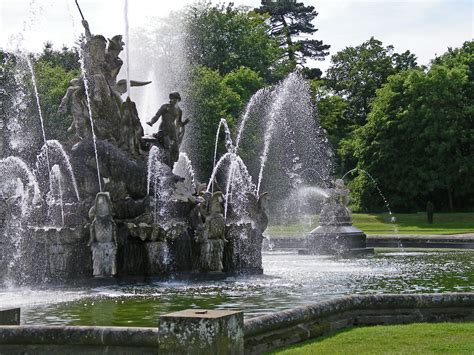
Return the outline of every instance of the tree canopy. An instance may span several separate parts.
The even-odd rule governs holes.
[[[290,0],[267,1],[263,0],[262,6],[256,9],[257,13],[268,14],[270,17],[271,35],[279,41],[279,45],[285,50],[284,54],[288,60],[296,65],[304,66],[308,59],[320,60],[329,54],[328,50],[330,46],[317,39],[304,38],[303,35],[312,36],[317,30],[313,22],[318,14],[313,6],[306,6],[302,3]]]
[[[390,199],[393,207],[399,210],[411,210],[424,209],[428,201],[434,202],[438,210],[462,209],[472,205],[474,200],[474,156],[473,152],[474,124],[473,118],[474,106],[471,75],[474,63],[472,42],[464,45],[462,49],[447,54],[437,59],[429,70],[413,69],[388,77],[388,83],[378,90],[365,126],[357,129],[350,143],[357,161],[357,167],[369,171],[383,187]],[[373,184],[362,175],[355,179],[353,186],[356,206],[365,211],[380,205],[380,200],[373,193]]]
[[[188,8],[185,15],[185,24],[187,36],[187,56],[191,64],[204,66],[212,70],[217,70],[220,74],[225,75],[240,67],[247,67],[268,79],[276,72],[283,70],[278,60],[281,52],[277,40],[267,35],[269,28],[265,20],[265,16],[253,12],[249,12],[244,8],[237,8],[231,3],[224,5],[213,5],[207,3],[199,3]]]

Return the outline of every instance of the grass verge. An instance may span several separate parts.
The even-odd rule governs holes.
[[[346,329],[333,334],[299,344],[280,350],[272,352],[271,354],[356,354],[474,354],[474,321],[466,323],[419,323],[404,325],[380,326],[353,328]]]
[[[427,224],[426,213],[394,214],[396,222],[391,222],[391,216],[387,214],[353,214],[353,225],[360,229],[369,235],[378,234],[418,234],[423,235],[438,234],[442,235],[451,234],[474,233],[474,213],[441,213],[435,214],[433,224]],[[301,236],[315,228],[319,222],[319,217],[315,216],[306,223],[298,223],[283,225],[270,225],[265,233],[270,236],[284,235],[289,236]]]

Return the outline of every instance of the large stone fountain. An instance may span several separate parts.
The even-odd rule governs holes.
[[[75,134],[75,144],[66,150],[56,141],[46,141],[34,174],[24,162],[14,157],[1,159],[2,168],[12,174],[12,179],[3,179],[0,213],[0,283],[10,280],[22,284],[49,282],[73,282],[94,277],[101,278],[138,276],[143,277],[219,278],[229,274],[262,273],[261,247],[267,220],[263,205],[263,196],[245,193],[245,200],[239,199],[239,207],[224,201],[224,193],[214,186],[208,190],[205,185],[173,173],[173,168],[180,156],[180,145],[185,133],[186,121],[179,106],[179,93],[171,93],[169,103],[163,105],[148,124],[152,125],[161,117],[157,133],[145,138],[135,104],[129,97],[124,102],[121,97],[132,86],[143,86],[149,83],[116,79],[123,64],[119,56],[124,44],[120,35],[107,40],[102,35],[92,35],[87,22],[83,20],[86,36],[83,46],[83,75],[71,81],[60,107],[60,111],[71,116],[73,121],[69,130]]]

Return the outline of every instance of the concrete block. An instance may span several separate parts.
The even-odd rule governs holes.
[[[0,307],[0,325],[19,325],[20,323],[20,308],[8,309],[1,309]]]
[[[159,333],[160,335],[160,353],[169,354],[177,354],[181,353],[192,354],[244,354],[243,325],[243,313],[240,311],[216,310],[203,310],[189,309],[164,315],[160,319]]]

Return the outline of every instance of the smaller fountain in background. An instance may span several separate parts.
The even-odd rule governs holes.
[[[349,189],[347,189],[342,179],[337,179],[334,183],[334,187],[327,190],[320,215],[319,226],[313,230],[307,235],[306,244],[306,249],[300,250],[300,254],[324,254],[347,255],[353,255],[373,253],[373,248],[366,248],[366,234],[352,225],[352,215],[347,206],[349,202]]]

